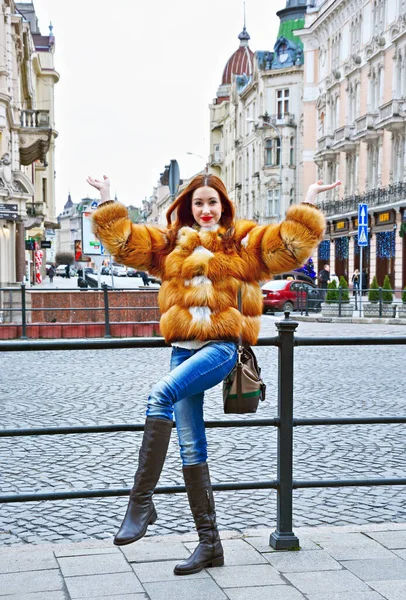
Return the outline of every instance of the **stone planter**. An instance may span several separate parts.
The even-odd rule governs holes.
[[[406,319],[406,303],[403,303],[398,305],[398,317],[404,319]]]
[[[339,317],[339,303],[325,303],[327,302],[321,304],[321,309],[323,317]],[[352,303],[341,303],[341,317],[345,317],[347,318],[352,317],[354,309]]]
[[[364,302],[363,305],[364,317],[371,318],[380,318],[380,308],[378,302]],[[390,304],[382,304],[382,313],[381,318],[394,318],[396,315],[396,305]]]

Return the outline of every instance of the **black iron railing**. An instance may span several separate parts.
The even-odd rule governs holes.
[[[276,549],[299,549],[299,540],[293,531],[292,521],[293,509],[293,489],[316,487],[329,487],[406,485],[406,478],[383,478],[311,480],[294,480],[293,475],[293,436],[295,427],[364,424],[406,424],[406,416],[365,417],[295,418],[293,410],[294,404],[294,351],[296,347],[329,346],[339,346],[406,345],[406,336],[388,337],[321,337],[305,338],[294,336],[299,323],[289,319],[289,313],[285,313],[285,319],[276,324],[278,332],[277,337],[259,338],[257,346],[276,346],[278,350],[278,412],[275,418],[267,419],[206,421],[206,428],[233,427],[255,427],[259,426],[278,427],[277,450],[277,479],[255,482],[218,483],[213,485],[214,491],[234,490],[277,489],[277,527],[270,537],[270,545]],[[70,350],[122,348],[157,348],[166,346],[162,338],[121,338],[121,339],[13,341],[0,342],[0,352],[56,350]],[[142,431],[144,427],[138,424],[108,424],[95,426],[55,427],[20,429],[0,429],[0,437],[98,433],[125,431]],[[9,503],[128,495],[130,490],[126,487],[105,489],[81,490],[26,494],[0,494],[0,503]],[[185,493],[185,486],[159,486],[155,493]]]
[[[104,326],[104,337],[111,337],[110,324],[112,320],[112,312],[123,310],[128,311],[132,310],[137,311],[144,310],[159,311],[158,305],[150,306],[110,306],[109,295],[118,293],[122,291],[131,292],[137,292],[137,290],[127,288],[123,289],[117,288],[112,289],[107,285],[103,283],[101,288],[93,289],[86,289],[88,293],[97,293],[102,292],[103,306],[53,307],[41,307],[35,308],[27,306],[27,291],[35,294],[36,290],[27,289],[24,283],[14,288],[0,288],[0,293],[5,292],[11,294],[19,293],[20,297],[18,306],[12,307],[10,300],[8,303],[0,302],[0,327],[8,324],[14,320],[10,317],[15,314],[19,315],[21,319],[21,339],[27,339],[27,325],[29,321],[28,316],[30,313],[32,322],[34,313],[52,314],[60,312],[72,312],[79,311],[85,313],[89,311],[104,313],[104,321],[96,321]],[[71,289],[67,289],[41,288],[41,291],[51,291],[54,293],[62,293],[72,291]],[[146,321],[131,320],[132,324],[158,324],[158,319],[154,320]],[[45,322],[35,322],[35,325],[42,327],[49,327],[56,324],[52,320]],[[70,321],[67,323],[62,323],[58,322],[58,324],[75,324]],[[9,315],[6,320],[3,315]]]
[[[406,182],[397,182],[384,187],[380,187],[369,190],[361,194],[353,194],[346,196],[341,200],[329,200],[322,202],[318,205],[323,212],[328,216],[336,214],[343,214],[352,212],[357,213],[359,203],[366,203],[369,207],[373,207],[400,202],[405,200],[406,194]]]

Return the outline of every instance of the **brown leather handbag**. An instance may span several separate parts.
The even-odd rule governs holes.
[[[242,343],[242,332],[239,337],[237,362],[232,370],[223,382],[223,392],[224,412],[237,414],[250,413],[255,413],[258,407],[259,401],[265,399],[266,386],[261,378],[261,370],[258,364],[257,359],[251,347]],[[238,291],[238,308],[240,312],[242,303],[241,298],[241,290]]]

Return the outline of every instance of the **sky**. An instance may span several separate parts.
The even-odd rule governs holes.
[[[178,160],[181,178],[188,178],[203,168],[209,153],[209,105],[215,97],[226,61],[239,46],[238,34],[242,31],[244,19],[243,0],[76,0],[33,0],[42,35],[49,35],[48,25],[52,21],[55,40],[55,67],[60,75],[60,81],[55,87],[55,109],[56,129],[59,135],[56,141],[56,212],[61,212],[70,190],[74,203],[87,196],[96,197],[98,193],[85,182],[87,175],[100,179],[104,173],[110,177],[113,195],[126,205],[141,206],[142,200],[151,195],[162,171],[172,158]],[[246,25],[252,50],[273,50],[280,22],[275,12],[286,6],[286,0],[246,0]]]

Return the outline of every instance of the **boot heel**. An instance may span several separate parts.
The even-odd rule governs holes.
[[[224,556],[213,559],[208,565],[207,563],[206,568],[219,567],[224,566]]]
[[[157,519],[157,513],[155,509],[154,510],[149,520],[149,524],[151,525],[155,523]]]

